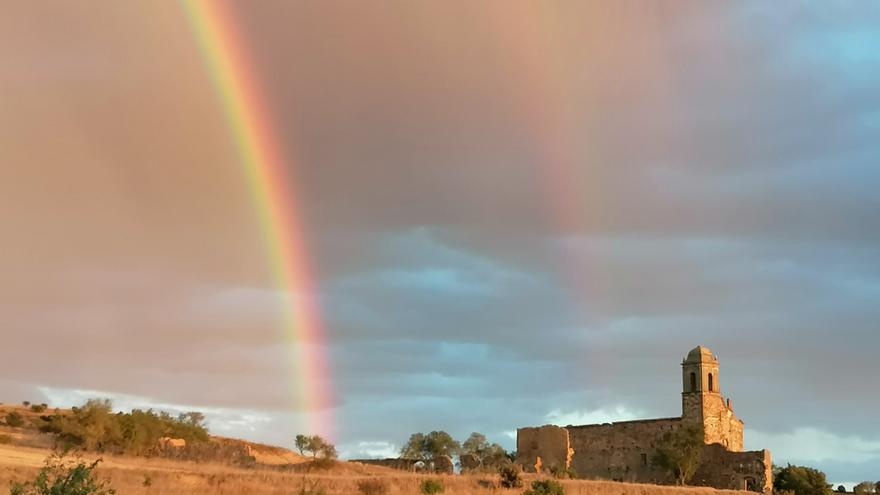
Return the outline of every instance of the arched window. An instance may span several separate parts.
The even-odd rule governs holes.
[[[697,391],[697,384],[696,373],[692,372],[690,375],[690,389],[693,393]]]
[[[708,376],[708,390],[710,391],[714,391],[714,379],[713,374],[710,373]]]

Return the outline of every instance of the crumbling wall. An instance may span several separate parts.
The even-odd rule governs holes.
[[[692,479],[691,484],[701,486],[709,486],[722,489],[741,490],[768,493],[772,493],[772,461],[769,451],[732,452],[724,449],[719,443],[705,446],[700,466]]]
[[[738,452],[743,450],[743,423],[735,415],[732,409],[720,394],[703,394],[703,420],[706,444],[718,443],[730,451]]]
[[[516,463],[528,472],[539,471],[557,466],[567,469],[570,465],[573,451],[570,442],[568,429],[556,426],[549,425],[541,427],[522,428],[517,431],[517,454]]]
[[[578,473],[579,477],[587,479],[605,479],[649,483],[663,483],[667,477],[666,473],[652,466],[652,458],[657,445],[664,434],[681,428],[682,422],[680,418],[635,421],[579,426],[568,426],[571,442],[571,447],[574,451],[571,467]]]

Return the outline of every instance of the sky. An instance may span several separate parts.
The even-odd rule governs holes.
[[[292,182],[315,283],[310,294],[290,293],[275,285],[251,194],[226,121],[182,7],[173,2],[100,2],[6,2],[0,21],[0,324],[0,400],[76,405],[91,397],[113,397],[116,406],[206,411],[213,433],[290,446],[309,414],[333,414],[339,451],[348,458],[394,455],[411,433],[443,429],[461,439],[476,430],[512,449],[516,427],[676,416],[680,414],[680,361],[695,345],[709,346],[721,359],[720,387],[746,425],[746,448],[770,448],[775,462],[819,466],[835,484],[880,477],[880,394],[875,352],[880,342],[880,168],[880,6],[867,2],[440,2],[261,1],[231,4]],[[278,309],[290,296],[318,300],[327,338],[316,347],[328,361],[331,404],[323,411],[302,410],[292,392],[291,341],[283,337]]]

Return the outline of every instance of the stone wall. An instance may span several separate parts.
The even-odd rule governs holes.
[[[661,484],[673,482],[667,473],[651,465],[658,442],[663,435],[681,428],[684,424],[680,417],[582,426],[523,428],[518,430],[517,447],[517,463],[529,472],[534,472],[537,464],[545,471],[554,466],[572,467],[581,479],[604,479],[629,482]],[[716,443],[706,446],[700,466],[691,483],[696,485],[735,490],[746,490],[769,493],[772,485],[771,462],[769,452],[733,452]]]
[[[715,488],[737,490],[744,490],[767,493],[772,493],[772,460],[768,451],[730,452],[718,444],[706,445],[700,467],[691,480],[691,484],[701,486],[710,486]]]
[[[567,427],[570,435],[571,447],[574,451],[572,466],[581,478],[653,483],[665,482],[665,473],[653,467],[651,461],[655,450],[655,446],[663,435],[680,428],[682,423],[680,418],[661,419],[623,422],[605,424]]]
[[[569,437],[569,431],[561,427],[548,425],[541,427],[522,428],[517,431],[517,456],[516,463],[523,467],[524,471],[531,472],[543,469],[547,470],[555,466],[566,468],[570,466],[572,452]]]
[[[731,451],[738,452],[743,450],[743,422],[734,413],[732,409],[719,393],[702,392],[704,393],[684,393],[682,398],[683,416],[685,423],[703,427],[706,442],[708,444],[718,443]]]

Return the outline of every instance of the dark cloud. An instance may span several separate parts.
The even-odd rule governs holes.
[[[265,2],[234,5],[293,177],[317,280],[315,294],[284,294],[276,291],[244,175],[186,22],[175,5],[106,3],[89,9],[12,5],[0,21],[0,92],[0,225],[6,234],[0,247],[3,400],[42,397],[71,403],[90,391],[117,395],[123,403],[177,404],[208,409],[217,431],[285,444],[302,418],[291,398],[295,367],[279,324],[278,302],[289,296],[319,299],[326,320],[340,442],[351,455],[392,451],[413,431],[443,428],[462,438],[475,429],[512,447],[508,431],[557,419],[676,415],[679,410],[679,360],[693,345],[708,345],[722,357],[722,386],[748,427],[749,446],[778,449],[777,461],[807,462],[825,468],[838,482],[870,477],[880,461],[872,413],[880,406],[874,368],[880,288],[877,183],[880,41],[875,29],[880,13],[874,6],[688,2],[647,4],[386,2],[378,4]],[[821,455],[820,445],[832,445],[835,457]]]

